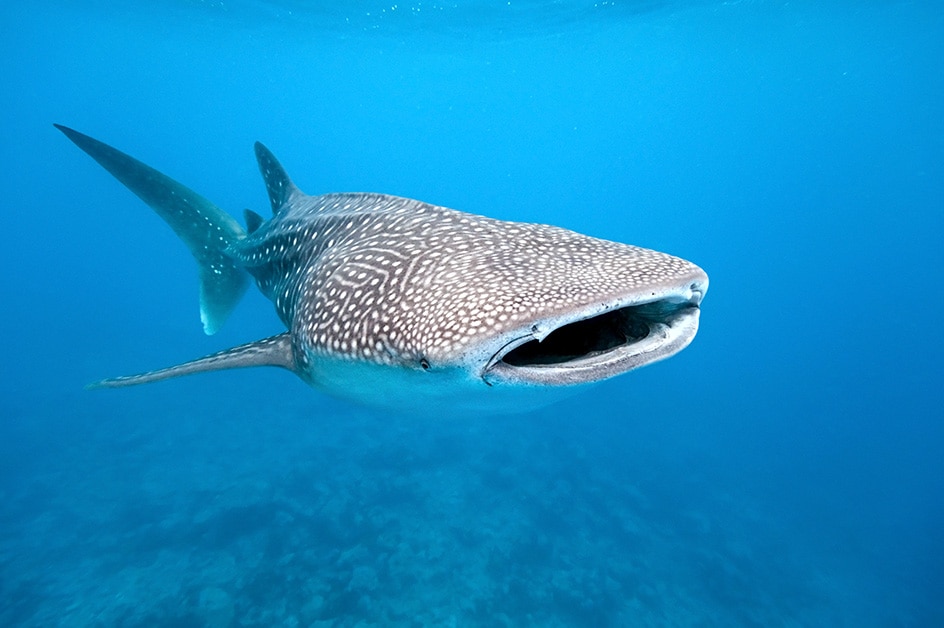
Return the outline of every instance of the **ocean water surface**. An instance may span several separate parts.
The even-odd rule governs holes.
[[[130,3],[81,0],[4,4],[0,10],[3,218],[2,274],[3,372],[0,394],[0,626],[944,626],[944,410],[942,404],[944,221],[944,8],[934,2],[612,1],[303,2],[170,0]],[[383,191],[503,219],[549,223],[678,255],[701,265],[712,278],[696,340],[675,358],[611,380],[548,408],[512,416],[438,417],[387,414],[328,398],[283,372],[263,369],[216,373],[124,390],[84,391],[89,381],[168,365],[283,331],[269,304],[252,289],[219,335],[203,336],[198,316],[196,274],[189,253],[152,212],[51,127],[63,123],[128,152],[191,187],[235,215],[269,206],[252,152],[255,139],[272,148],[303,191]]]

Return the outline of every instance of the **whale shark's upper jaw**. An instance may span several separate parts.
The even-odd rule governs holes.
[[[700,268],[694,267],[691,276],[678,285],[648,292],[628,294],[613,302],[594,304],[564,316],[536,321],[505,338],[501,347],[495,351],[482,369],[481,377],[488,385],[514,385],[561,386],[590,383],[611,377],[669,357],[685,348],[693,339],[698,329],[700,310],[699,305],[708,287],[708,277]]]

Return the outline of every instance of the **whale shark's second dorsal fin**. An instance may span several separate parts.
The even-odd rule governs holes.
[[[245,237],[245,232],[234,219],[201,195],[132,157],[97,140],[69,128],[56,124],[58,129],[154,210],[175,232],[184,242],[198,263],[200,280],[200,310],[204,331],[213,335],[223,324],[240,299],[248,284],[248,276],[226,252],[230,245]]]
[[[258,165],[266,186],[273,214],[277,214],[285,206],[291,204],[295,197],[302,194],[300,190],[293,183],[282,166],[269,149],[259,142],[255,142],[254,147]]]
[[[175,366],[136,375],[112,378],[89,384],[86,389],[124,387],[154,382],[196,373],[238,368],[262,366],[276,366],[296,372],[295,363],[290,332],[282,334],[239,346]]]
[[[265,219],[257,213],[249,209],[244,209],[244,217],[248,234],[252,234],[260,228],[265,221]]]

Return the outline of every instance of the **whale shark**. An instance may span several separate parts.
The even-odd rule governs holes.
[[[673,356],[691,343],[698,329],[700,305],[708,287],[708,275],[694,263],[662,252],[587,236],[556,226],[498,220],[402,197],[375,193],[332,193],[314,196],[302,193],[266,146],[255,143],[255,154],[271,207],[270,219],[246,209],[243,225],[201,195],[121,151],[58,123],[57,128],[156,212],[183,241],[198,264],[201,317],[205,334],[217,333],[252,281],[273,304],[287,331],[168,368],[98,381],[89,387],[113,388],[154,382],[190,374],[243,367],[274,366],[289,370],[315,389],[370,406],[407,412],[468,413],[525,411],[583,387]]]

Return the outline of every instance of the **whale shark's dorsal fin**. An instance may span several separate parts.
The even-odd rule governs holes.
[[[257,213],[249,209],[244,209],[244,217],[248,234],[251,234],[258,230],[261,225],[265,222],[265,219]]]
[[[234,219],[201,195],[132,157],[97,140],[64,126],[55,124],[58,129],[154,210],[175,232],[184,242],[198,263],[200,280],[200,304],[201,320],[207,335],[216,333],[239,301],[248,284],[248,276],[226,253],[227,247],[246,236],[244,230]]]
[[[291,204],[295,197],[302,194],[300,190],[293,183],[283,167],[269,149],[259,142],[255,142],[254,148],[259,168],[264,180],[272,209],[273,215],[277,214],[284,206]]]
[[[90,384],[85,388],[114,388],[149,383],[196,373],[238,368],[262,366],[276,366],[297,372],[293,353],[291,335],[287,332],[282,334],[232,348],[175,366],[136,375],[111,378]]]

